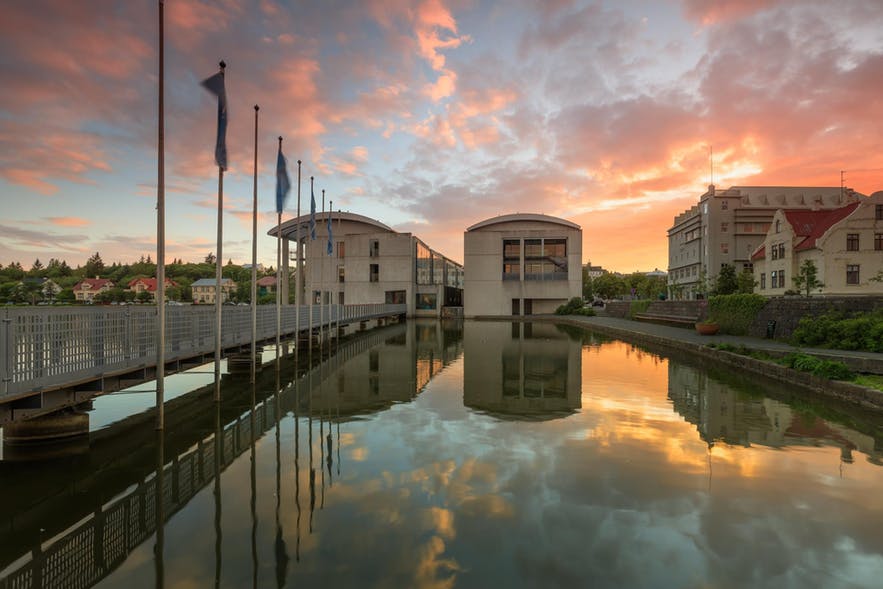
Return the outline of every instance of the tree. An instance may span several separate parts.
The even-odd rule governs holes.
[[[742,294],[749,294],[753,293],[757,283],[754,278],[752,271],[746,268],[737,276],[738,292]]]
[[[797,274],[792,279],[795,289],[804,293],[804,296],[809,297],[812,290],[821,290],[825,285],[817,279],[818,271],[813,260],[807,259],[802,264]]]
[[[71,303],[76,300],[75,294],[71,288],[65,288],[60,291],[56,298],[57,302],[64,302]]]
[[[216,260],[216,256],[211,252],[210,252],[206,255],[205,260],[204,260],[206,264],[215,264]]]
[[[96,253],[88,259],[83,271],[85,277],[98,277],[105,271],[105,266],[98,252],[94,252]]]
[[[719,273],[715,279],[714,283],[713,294],[718,295],[726,295],[736,293],[739,289],[737,276],[734,267],[730,264],[723,264]]]
[[[582,294],[584,300],[590,300],[594,298],[593,285],[593,281],[591,276],[590,276],[588,267],[584,266],[582,269]]]
[[[623,295],[628,290],[625,282],[620,276],[606,272],[593,280],[593,288],[595,293],[599,296],[605,299],[611,299]]]
[[[31,269],[28,274],[31,276],[35,276],[38,277],[44,275],[44,267],[38,257],[34,262]]]

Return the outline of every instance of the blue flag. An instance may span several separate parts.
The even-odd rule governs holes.
[[[290,183],[286,167],[286,161],[281,150],[281,139],[280,141],[277,159],[276,176],[277,181],[276,188],[276,207],[277,213],[282,214],[287,197],[290,191]]]
[[[327,222],[328,241],[327,244],[327,253],[329,256],[333,254],[333,250],[332,223],[332,218],[330,210],[329,212]]]
[[[312,185],[311,183],[311,204],[310,221],[309,223],[311,240],[316,240],[316,218],[315,220],[316,206],[315,197]]]
[[[218,110],[217,135],[215,153],[215,160],[217,165],[222,169],[227,170],[227,164],[226,133],[227,123],[227,103],[224,80],[224,72],[218,72],[209,78],[202,81],[201,85],[218,97]]]

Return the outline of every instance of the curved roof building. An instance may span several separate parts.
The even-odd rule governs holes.
[[[489,316],[516,316],[551,313],[570,298],[581,296],[582,288],[581,262],[582,258],[582,231],[580,226],[566,219],[540,214],[518,213],[490,218],[471,225],[464,234],[464,313],[466,317]]]

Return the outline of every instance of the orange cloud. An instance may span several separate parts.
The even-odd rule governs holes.
[[[89,220],[77,217],[47,217],[46,220],[55,225],[66,227],[76,227],[87,226],[91,224]]]

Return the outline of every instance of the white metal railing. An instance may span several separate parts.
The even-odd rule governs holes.
[[[70,307],[55,308],[37,307],[10,308],[0,311],[0,397],[55,387],[155,365],[157,336],[156,307],[124,306]],[[171,306],[166,308],[166,361],[170,362],[214,351],[215,311],[213,306]],[[312,306],[312,321],[309,306],[282,306],[281,335],[294,334],[299,313],[301,330],[339,323],[349,323],[405,313],[406,305],[361,304]],[[251,307],[225,306],[222,313],[222,347],[228,348],[251,342]],[[276,333],[276,306],[258,306],[256,340],[272,339]]]

